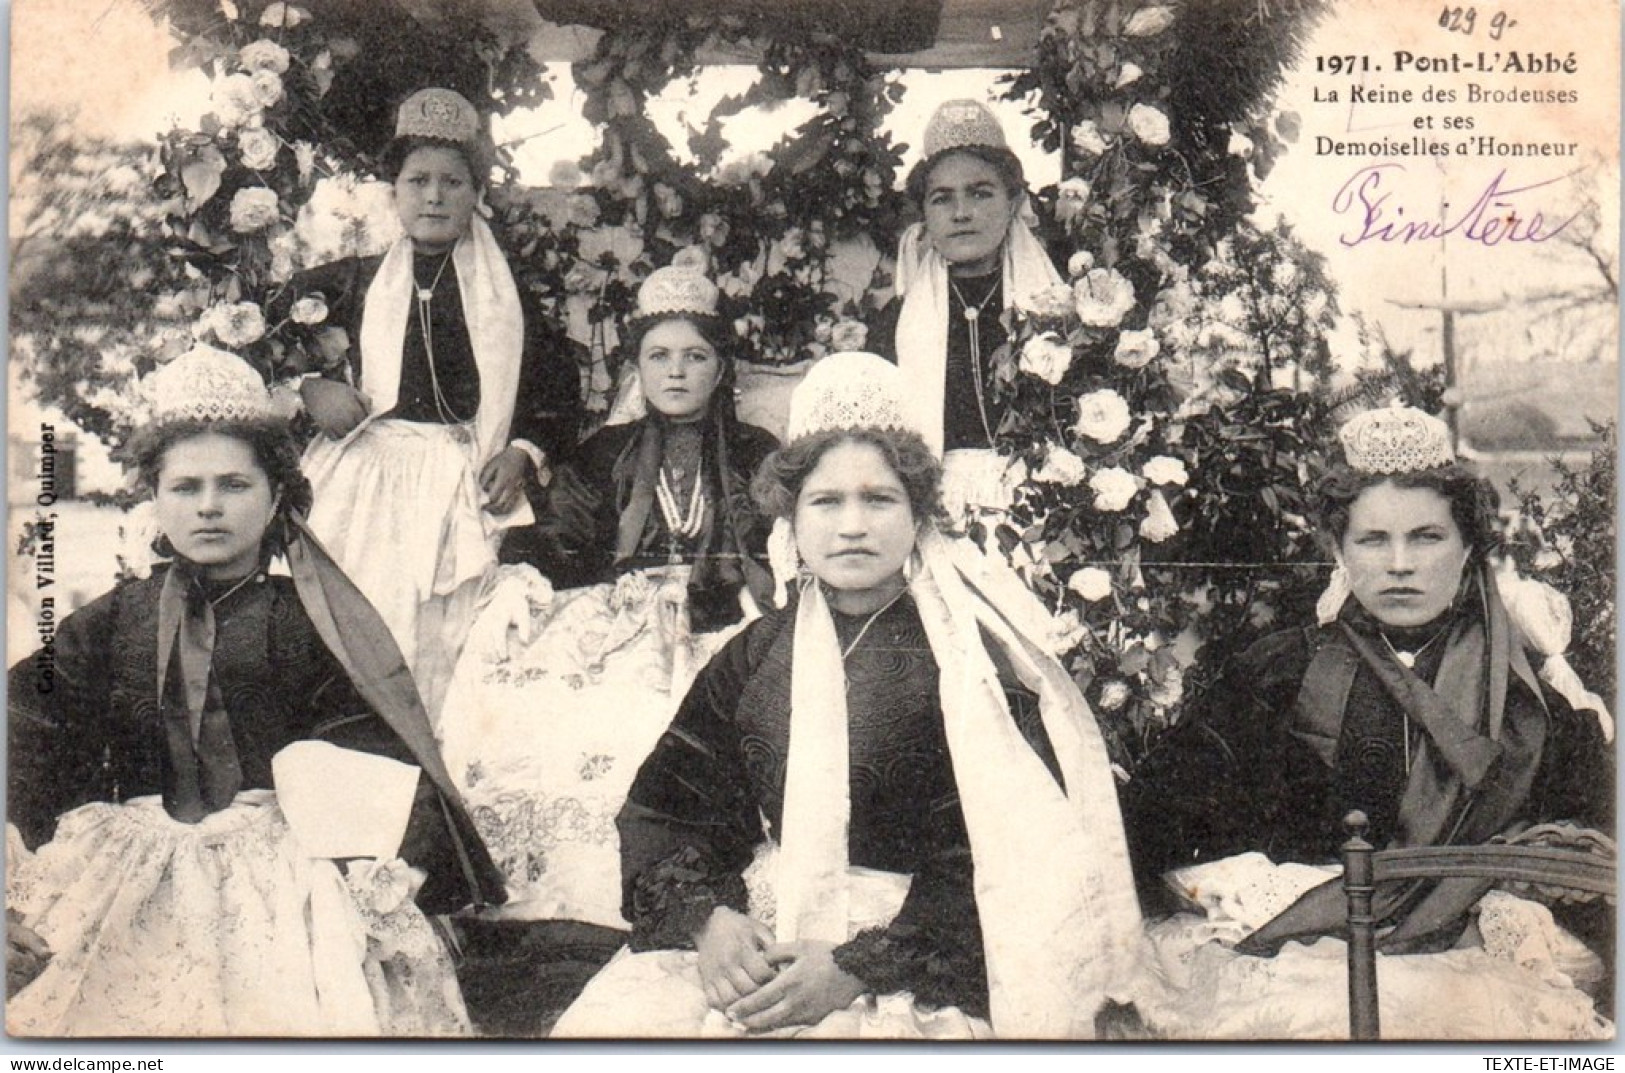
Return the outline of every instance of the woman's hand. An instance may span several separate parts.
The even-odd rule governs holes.
[[[486,496],[486,509],[496,514],[505,514],[517,506],[523,494],[525,478],[532,463],[529,455],[521,448],[510,445],[484,466],[480,474],[480,485]]]
[[[7,909],[6,918],[6,997],[10,998],[29,984],[45,969],[51,957],[51,952],[47,944],[35,931],[23,924],[21,916]]]
[[[368,414],[368,402],[357,390],[346,384],[313,376],[303,381],[298,389],[306,410],[320,430],[335,439],[348,435]]]
[[[725,907],[717,907],[696,939],[700,974],[707,1003],[714,1009],[724,1010],[774,979],[775,970],[764,954],[773,939],[767,927],[752,918]]]
[[[799,940],[794,943],[771,945],[766,951],[766,959],[777,971],[777,976],[751,994],[743,997],[726,1010],[728,1016],[752,1031],[767,1031],[789,1026],[817,1024],[830,1014],[845,1008],[868,990],[862,981],[840,969],[833,959],[834,943]]]

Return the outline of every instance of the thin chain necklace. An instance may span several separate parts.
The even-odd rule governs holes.
[[[1399,649],[1394,646],[1385,633],[1378,631],[1385,645],[1396,660],[1408,669],[1413,669],[1419,657],[1431,647],[1446,632],[1446,628],[1442,627],[1422,645],[1414,650],[1408,651]]]
[[[983,308],[990,302],[1002,283],[1000,274],[995,274],[994,282],[980,303],[973,305],[968,302],[951,275],[949,279],[950,287],[962,306],[963,315],[967,323],[972,375],[977,405],[981,422],[990,445],[994,438],[987,412],[979,335],[979,318]]]
[[[434,350],[430,311],[433,295],[452,257],[452,251],[447,251],[430,285],[426,288],[418,285],[414,277],[416,306],[420,328],[427,358],[433,396],[437,413],[445,424],[462,424],[471,419],[458,416],[447,401],[439,383]]]
[[[842,653],[843,663],[853,652],[879,616],[892,606],[908,591],[906,585],[895,594],[875,611],[869,615],[853,639],[844,649]]]

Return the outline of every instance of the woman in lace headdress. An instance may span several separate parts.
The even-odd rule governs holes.
[[[795,390],[789,416],[789,443],[765,462],[754,486],[760,503],[777,515],[773,562],[790,602],[747,626],[703,670],[636,779],[620,819],[625,914],[633,926],[630,949],[610,963],[559,1021],[554,1035],[660,1036],[793,1034],[877,1038],[1090,1037],[1106,1000],[1128,996],[1137,964],[1139,920],[1112,780],[1099,730],[1072,681],[1039,643],[1044,615],[1018,581],[970,549],[951,547],[935,528],[940,466],[905,415],[904,383],[896,367],[871,354],[845,353],[821,360]]]
[[[61,621],[49,645],[11,669],[8,687],[8,985],[33,978],[7,1002],[7,1031],[20,1035],[419,1035],[469,1031],[448,954],[424,913],[443,914],[504,897],[501,881],[444,769],[417,692],[382,620],[311,537],[302,518],[312,501],[287,424],[276,416],[259,375],[235,355],[199,347],[156,374],[157,418],[134,442],[134,457],[156,510],[168,561],[147,578],[127,581]]]
[[[520,291],[487,222],[476,211],[491,167],[483,122],[471,103],[454,91],[422,89],[402,103],[385,162],[405,234],[382,257],[350,258],[319,267],[297,278],[284,295],[285,302],[320,296],[332,323],[345,329],[351,342],[347,361],[301,385],[301,396],[318,431],[303,464],[318,493],[312,528],[385,619],[412,670],[431,716],[438,721],[442,695],[505,531],[532,520],[525,493],[545,480],[549,464],[574,444],[580,410],[578,369],[563,335]]]
[[[995,397],[992,356],[1009,336],[1002,320],[1007,309],[1062,280],[1022,216],[1027,196],[1022,164],[1009,147],[999,121],[983,104],[967,99],[943,103],[929,120],[923,138],[924,157],[908,176],[907,189],[924,217],[905,232],[897,254],[896,297],[883,312],[873,341],[880,353],[896,359],[910,385],[920,434],[933,449],[945,452],[945,493],[952,521],[965,506],[1008,506],[1008,489],[1002,489],[1004,466],[992,452],[1004,413]]]
[[[1376,847],[1487,843],[1554,820],[1613,830],[1612,724],[1600,699],[1586,693],[1560,656],[1567,643],[1567,602],[1545,586],[1493,570],[1495,490],[1456,459],[1444,423],[1411,408],[1391,407],[1356,416],[1340,432],[1345,460],[1318,487],[1319,523],[1337,563],[1316,624],[1273,633],[1242,655],[1200,711],[1143,761],[1124,799],[1139,876],[1146,882],[1175,867],[1174,888],[1202,891],[1208,917],[1197,933],[1244,939],[1241,958],[1215,943],[1181,955],[1192,980],[1189,1004],[1170,1017],[1169,1030],[1192,1035],[1340,1035],[1346,1031],[1340,947],[1296,945],[1339,931],[1346,911],[1341,886],[1313,868],[1336,860],[1350,810],[1364,812]],[[1376,907],[1383,951],[1397,954],[1450,948],[1473,923],[1489,950],[1458,950],[1430,959],[1387,957],[1382,966],[1384,1032],[1410,1038],[1584,1037],[1603,1030],[1588,998],[1567,985],[1570,978],[1595,985],[1601,966],[1540,907],[1497,892],[1483,898],[1487,883],[1449,881],[1379,888]],[[1567,921],[1611,948],[1612,908],[1571,913]],[[1420,1003],[1404,999],[1445,985],[1472,972],[1473,984]],[[1182,949],[1193,933],[1178,923],[1165,931],[1165,950]]]
[[[635,419],[606,426],[573,450],[536,506],[537,524],[514,531],[504,548],[502,577],[479,614],[448,694],[441,730],[448,759],[513,885],[515,898],[503,916],[571,919],[624,928],[619,912],[618,851],[612,823],[635,771],[668,721],[692,675],[751,607],[772,593],[764,554],[768,524],[748,498],[750,476],[777,443],[770,434],[733,416],[734,333],[717,315],[718,288],[699,270],[668,266],[653,272],[641,286],[628,334],[634,365],[626,391]]]

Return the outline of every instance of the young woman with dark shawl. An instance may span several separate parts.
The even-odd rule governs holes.
[[[563,461],[537,507],[538,523],[512,533],[503,557],[511,561],[477,620],[451,688],[441,729],[448,759],[514,887],[506,917],[572,919],[624,929],[619,911],[618,848],[613,823],[633,775],[665,726],[694,673],[756,602],[772,594],[764,555],[768,525],[748,498],[750,476],[776,443],[769,433],[736,420],[733,404],[735,342],[731,327],[717,316],[718,289],[699,271],[669,266],[653,272],[641,287],[628,337],[636,363],[626,393],[640,402],[641,417],[600,429]]]
[[[1356,416],[1340,432],[1345,461],[1319,487],[1319,522],[1338,564],[1315,625],[1273,633],[1242,655],[1195,717],[1146,758],[1126,792],[1125,809],[1142,882],[1172,870],[1175,890],[1198,891],[1209,918],[1193,927],[1181,917],[1162,931],[1164,955],[1180,963],[1192,986],[1164,1026],[1178,1034],[1304,1037],[1346,1033],[1341,944],[1314,940],[1340,932],[1346,910],[1341,885],[1314,867],[1336,861],[1350,810],[1365,812],[1376,847],[1469,844],[1516,836],[1533,825],[1565,820],[1612,832],[1614,783],[1610,720],[1599,699],[1586,693],[1558,655],[1567,644],[1566,601],[1545,587],[1493,570],[1495,492],[1455,457],[1445,424],[1413,408],[1389,407]],[[1386,957],[1381,964],[1384,1031],[1408,1038],[1586,1038],[1605,1026],[1570,980],[1595,983],[1602,966],[1540,906],[1488,889],[1489,881],[1449,880],[1382,887],[1376,901],[1381,950],[1396,955],[1449,950],[1434,957]],[[1613,911],[1597,906],[1568,918],[1611,948]],[[1216,935],[1243,940],[1237,950],[1198,941]]]
[[[468,100],[447,89],[425,89],[402,103],[386,160],[404,233],[384,256],[341,260],[303,274],[286,293],[287,303],[317,295],[326,303],[329,321],[349,332],[350,358],[340,369],[302,383],[301,396],[320,433],[307,450],[304,467],[319,494],[310,525],[389,624],[434,717],[505,531],[532,520],[525,494],[574,443],[580,414],[579,372],[564,335],[521,294],[489,227],[477,211],[490,166],[482,120]]]
[[[8,954],[32,949],[35,978],[7,1002],[7,1030],[18,1035],[417,1035],[467,1032],[468,1024],[446,950],[426,917],[504,898],[502,883],[440,761],[428,720],[403,661],[382,621],[311,536],[302,519],[312,497],[285,421],[276,416],[259,374],[234,355],[199,347],[156,374],[156,418],[133,449],[172,559],[146,578],[127,581],[61,621],[50,645],[12,668],[8,685]]]
[[[557,1023],[555,1036],[795,1035],[885,1038],[1067,1038],[1093,1035],[1102,1004],[1132,991],[1140,925],[1110,771],[1098,729],[1072,682],[1038,642],[1046,618],[1017,579],[936,532],[939,465],[907,418],[902,376],[875,355],[847,353],[821,360],[796,390],[789,415],[790,444],[766,461],[755,486],[762,505],[776,513],[774,570],[796,597],[746,627],[702,671],[635,782],[620,819],[625,914],[633,925],[631,948],[609,964]]]

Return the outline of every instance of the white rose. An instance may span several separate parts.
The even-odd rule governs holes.
[[[1103,444],[1115,442],[1128,429],[1131,419],[1128,403],[1115,391],[1110,389],[1101,389],[1079,397],[1079,417],[1073,428],[1076,433]]]
[[[830,341],[833,348],[837,351],[861,351],[866,344],[868,331],[867,326],[859,320],[847,318],[836,323],[831,330]]]
[[[1115,89],[1120,89],[1142,78],[1143,72],[1139,66],[1133,63],[1125,63],[1122,67],[1114,86]]]
[[[1055,214],[1058,221],[1065,224],[1081,216],[1086,209],[1091,191],[1090,183],[1082,179],[1074,177],[1064,180],[1059,184]]]
[[[1078,646],[1088,634],[1088,630],[1075,610],[1068,609],[1053,617],[1049,635],[1050,651],[1058,658],[1064,656]]]
[[[218,304],[206,312],[200,322],[200,326],[206,326],[222,344],[230,348],[239,348],[250,345],[263,337],[266,326],[262,311],[257,304],[250,302]]]
[[[1181,667],[1174,666],[1169,669],[1164,677],[1160,678],[1153,676],[1150,683],[1149,697],[1152,702],[1160,707],[1167,708],[1179,703],[1183,696],[1184,672]]]
[[[263,70],[271,71],[279,75],[285,73],[289,69],[290,57],[288,51],[282,46],[271,40],[263,38],[242,47],[239,52],[239,60],[244,69],[252,73]]]
[[[1017,308],[1030,316],[1060,318],[1072,313],[1074,306],[1074,298],[1071,287],[1063,283],[1058,283],[1019,297],[1016,302]]]
[[[671,263],[671,267],[685,269],[702,274],[708,274],[710,270],[710,256],[708,250],[702,246],[694,245],[683,247],[674,254]]]
[[[1068,261],[1067,268],[1069,278],[1076,279],[1085,275],[1094,265],[1094,255],[1087,251],[1079,251],[1072,254]],[[1068,302],[1070,306],[1071,296],[1069,291]]]
[[[1089,480],[1089,487],[1095,494],[1093,504],[1096,510],[1114,514],[1125,509],[1138,491],[1139,483],[1133,475],[1120,467],[1108,467],[1093,474]]]
[[[243,165],[253,170],[262,171],[274,167],[280,147],[279,139],[264,127],[249,127],[240,131],[238,138],[238,150]]]
[[[1093,327],[1116,327],[1134,306],[1135,298],[1132,284],[1114,269],[1094,268],[1077,280],[1073,286],[1075,311],[1085,325]]]
[[[289,316],[296,323],[304,325],[318,324],[324,321],[328,315],[328,307],[320,296],[307,296],[297,300],[291,308]]]
[[[1071,347],[1054,332],[1046,332],[1030,339],[1023,345],[1019,363],[1021,370],[1052,385],[1058,384],[1064,377],[1072,362],[1073,354]]]
[[[1072,143],[1077,150],[1086,157],[1098,156],[1106,152],[1108,145],[1094,120],[1084,120],[1074,126],[1071,135]]]
[[[1111,576],[1107,571],[1096,567],[1083,567],[1072,574],[1067,584],[1068,588],[1086,601],[1093,602],[1104,599],[1111,595],[1113,590]]]
[[[578,227],[593,227],[598,221],[600,212],[597,200],[591,194],[573,194],[567,201],[567,214],[569,223]]]
[[[1120,679],[1109,679],[1102,685],[1097,706],[1100,710],[1109,712],[1118,710],[1126,704],[1131,695],[1129,686]]]
[[[1161,490],[1152,490],[1147,515],[1140,523],[1138,529],[1143,538],[1154,543],[1160,543],[1179,533],[1179,526]]]
[[[1117,364],[1130,369],[1141,369],[1157,356],[1160,351],[1160,344],[1152,330],[1125,330],[1120,333],[1118,342],[1114,352],[1114,360]]]
[[[1034,481],[1074,486],[1081,484],[1087,475],[1087,470],[1084,462],[1078,455],[1063,447],[1051,444],[1047,452],[1043,464],[1033,476]]]
[[[264,187],[247,187],[236,191],[230,207],[230,223],[233,230],[243,234],[261,230],[276,222],[280,217],[276,192]]]
[[[1171,132],[1167,116],[1157,108],[1142,103],[1134,105],[1130,110],[1127,121],[1131,130],[1142,143],[1153,147],[1165,145],[1170,140]]]
[[[271,27],[294,28],[311,19],[310,13],[305,9],[293,6],[278,0],[265,9],[259,20],[261,25]]]
[[[225,127],[258,126],[261,120],[261,104],[252,78],[245,74],[233,74],[214,83],[211,89],[211,102],[217,117]]]
[[[1139,10],[1130,18],[1123,31],[1124,35],[1130,37],[1145,37],[1154,36],[1166,30],[1174,21],[1175,16],[1172,8],[1167,6],[1158,6]]]
[[[259,70],[252,75],[251,79],[255,96],[261,107],[272,107],[282,99],[284,91],[281,76],[272,71],[268,70]]]
[[[1188,474],[1184,461],[1178,458],[1164,455],[1157,455],[1148,460],[1142,468],[1142,474],[1149,483],[1160,485],[1175,485],[1184,486],[1188,480]]]

